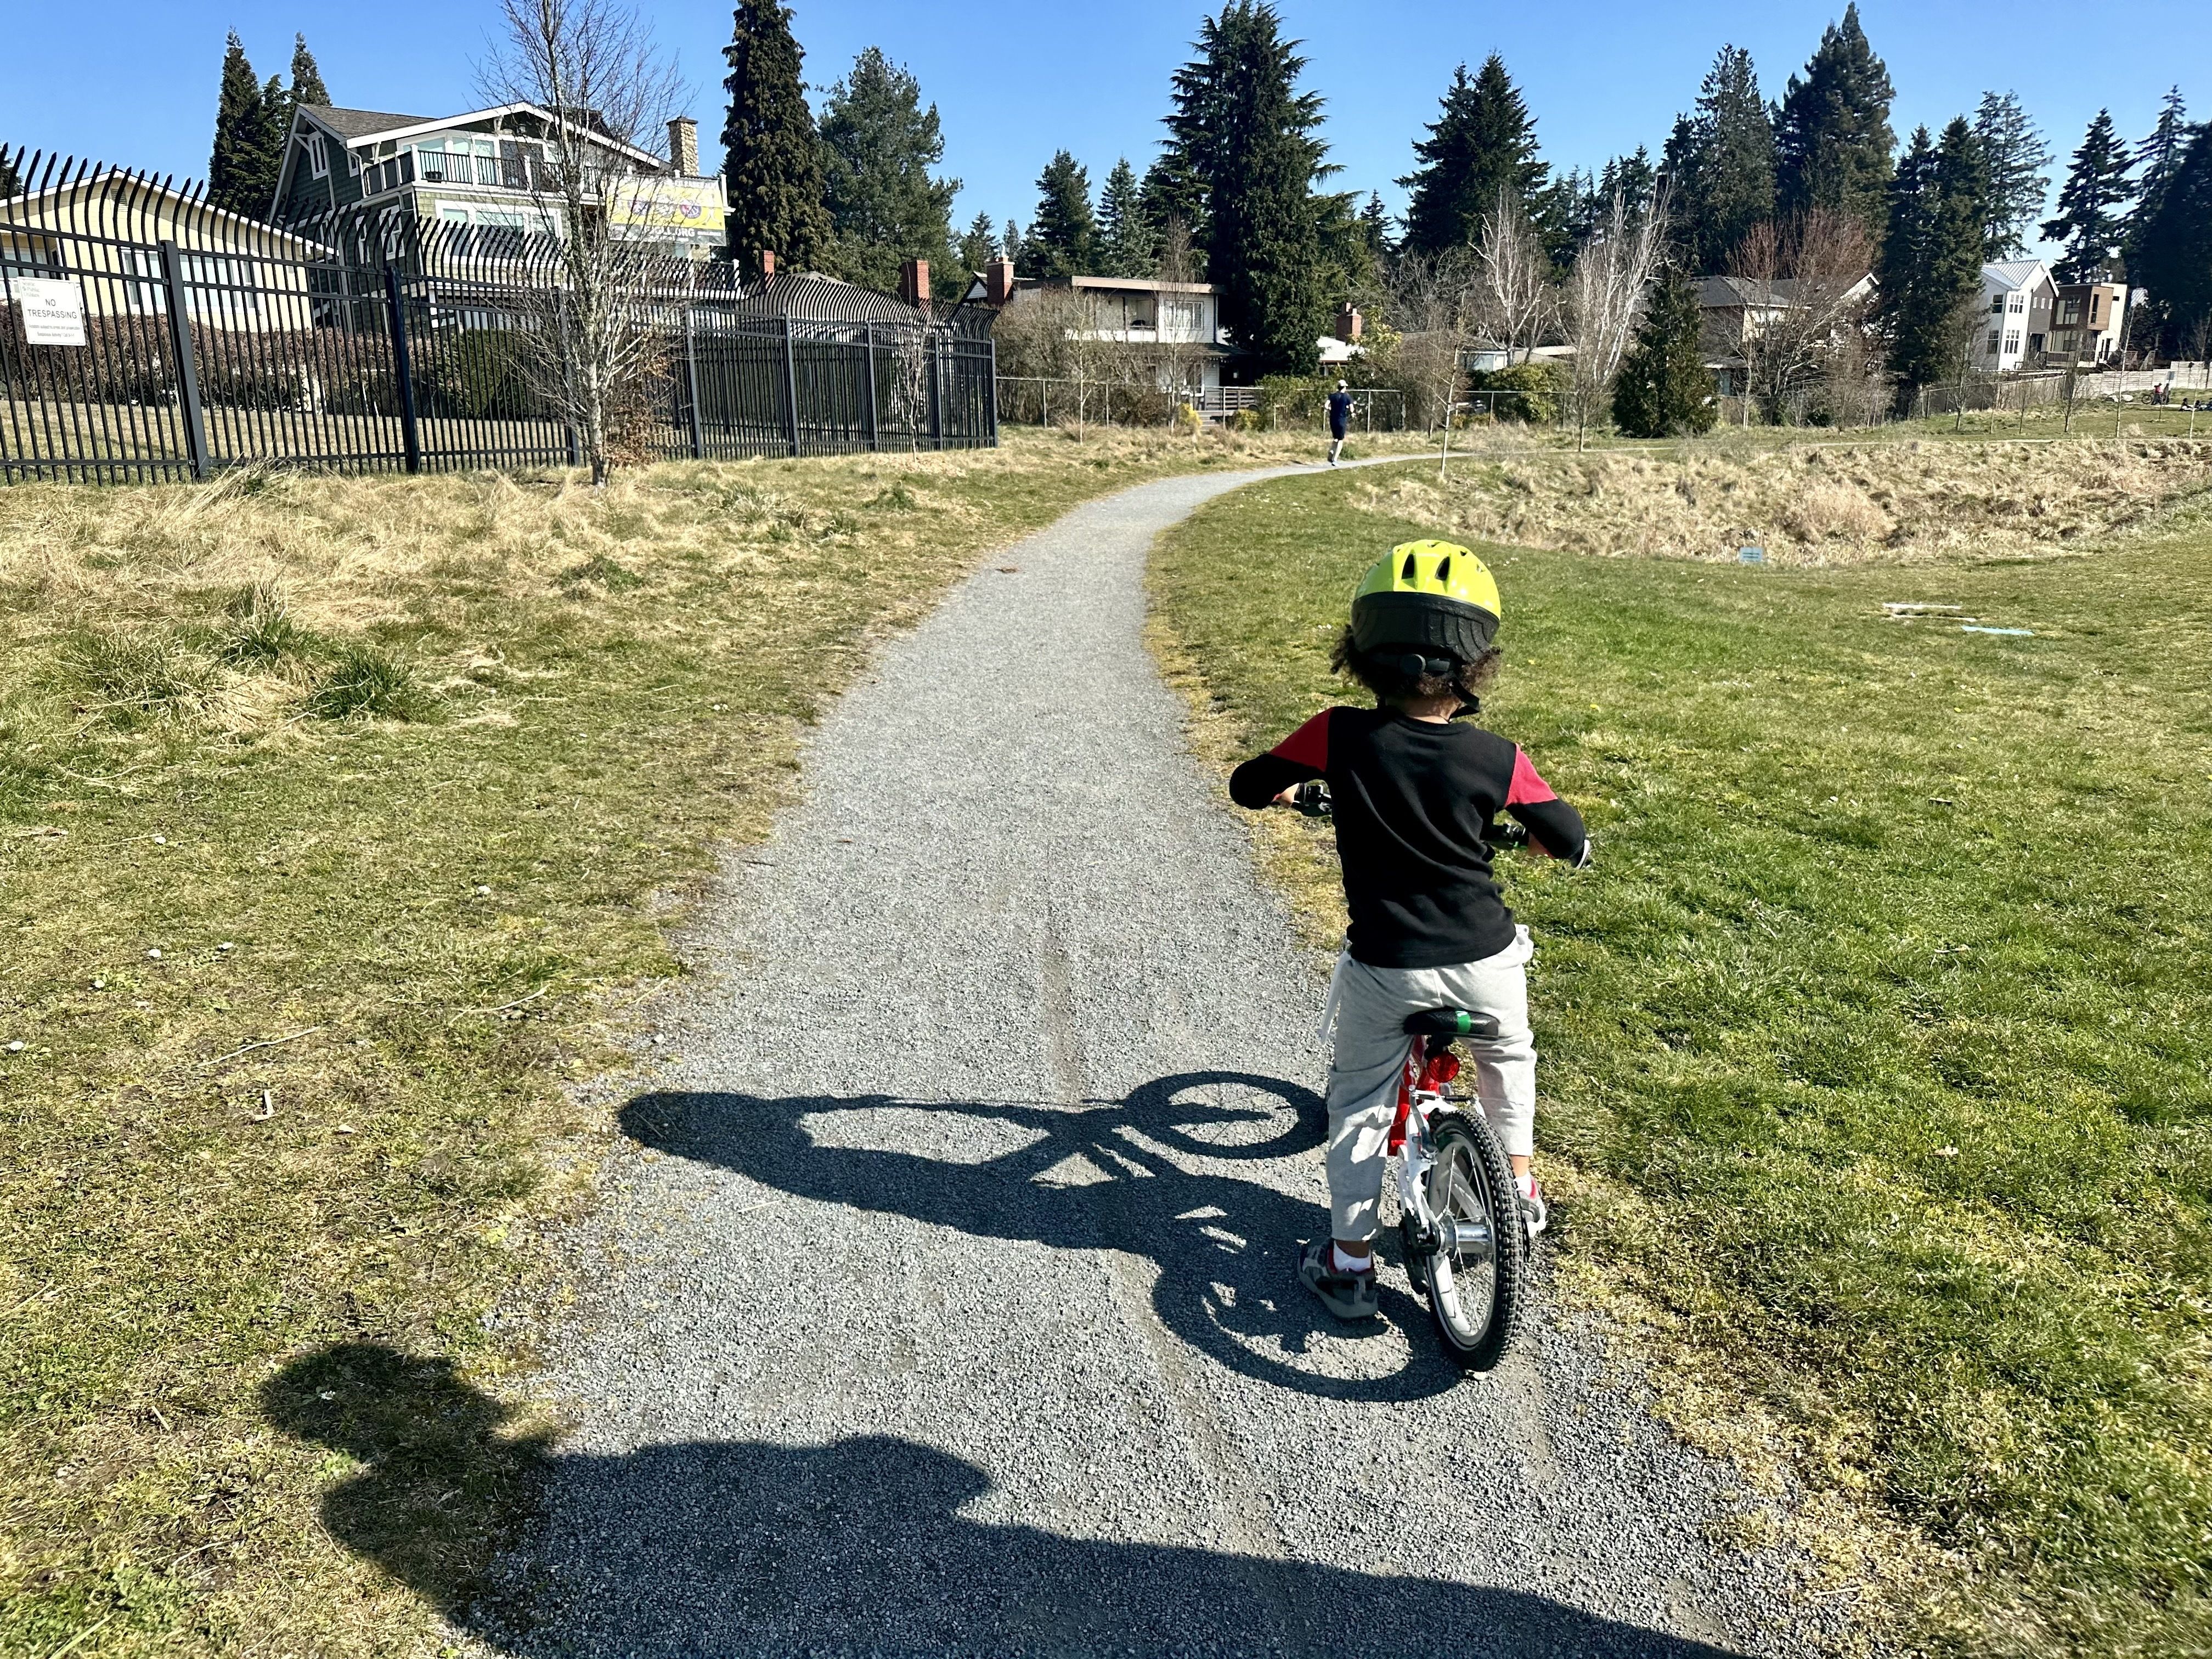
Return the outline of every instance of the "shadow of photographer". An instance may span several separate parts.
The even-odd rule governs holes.
[[[503,1436],[508,1409],[456,1376],[448,1363],[354,1342],[300,1358],[264,1385],[265,1413],[285,1433],[343,1452],[363,1465],[325,1496],[324,1522],[339,1541],[420,1593],[455,1625],[519,1659],[566,1654],[787,1656],[825,1651],[971,1655],[1326,1654],[1332,1659],[1588,1655],[1639,1659],[1726,1659],[1721,1649],[1592,1615],[1524,1592],[1363,1573],[1347,1567],[1266,1560],[1182,1547],[1073,1539],[1025,1525],[981,1523],[959,1512],[992,1490],[982,1471],[934,1448],[878,1435],[816,1446],[694,1442],[649,1446],[623,1455],[559,1455],[542,1435]],[[526,1505],[537,1510],[522,1562],[488,1595],[481,1575],[501,1522]]]
[[[1184,1340],[1243,1376],[1318,1396],[1357,1401],[1404,1401],[1438,1395],[1455,1386],[1460,1374],[1432,1346],[1425,1305],[1386,1280],[1382,1311],[1410,1339],[1403,1364],[1382,1374],[1341,1375],[1299,1363],[1324,1337],[1376,1338],[1383,1328],[1345,1327],[1322,1310],[1297,1281],[1296,1241],[1327,1233],[1327,1208],[1221,1167],[1279,1159],[1312,1150],[1322,1141],[1326,1111],[1313,1092],[1267,1076],[1206,1071],[1156,1079],[1118,1103],[1071,1107],[1003,1102],[921,1102],[885,1096],[769,1098],[731,1093],[652,1093],[635,1097],[622,1112],[623,1128],[636,1141],[673,1156],[722,1167],[797,1196],[997,1237],[1068,1249],[1115,1250],[1152,1260],[1158,1268],[1151,1295],[1161,1321]],[[957,1141],[965,1131],[967,1143],[935,1154],[912,1146]]]

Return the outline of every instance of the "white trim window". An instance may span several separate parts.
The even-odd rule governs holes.
[[[255,261],[185,251],[180,253],[180,273],[185,284],[189,313],[198,318],[240,319],[261,315],[264,298],[255,278]],[[164,314],[167,307],[167,292],[157,249],[126,246],[120,250],[130,310],[139,314]]]
[[[2021,350],[2021,335],[2017,331],[2010,331],[2004,336],[2003,345],[2003,354],[2008,356],[2015,355]]]
[[[1993,331],[1989,334],[1986,347],[1986,354],[1995,356],[1999,352],[2001,339],[2000,331]]]
[[[310,131],[305,141],[312,176],[318,179],[328,178],[330,170],[328,150],[325,135],[319,131]]]

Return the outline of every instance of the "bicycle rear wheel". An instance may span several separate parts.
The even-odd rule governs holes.
[[[1447,1237],[1419,1261],[1419,1275],[1439,1337],[1450,1358],[1467,1370],[1488,1370],[1502,1359],[1519,1334],[1528,1303],[1528,1241],[1509,1161],[1487,1122],[1479,1115],[1437,1112],[1429,1124],[1437,1158],[1428,1175],[1428,1200]]]

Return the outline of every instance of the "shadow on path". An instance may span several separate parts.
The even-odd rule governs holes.
[[[623,1109],[623,1127],[635,1140],[674,1156],[726,1168],[796,1196],[910,1218],[983,1237],[1040,1243],[1060,1249],[1120,1250],[1155,1262],[1154,1306],[1168,1329],[1225,1366],[1261,1381],[1328,1399],[1408,1401],[1445,1392],[1461,1375],[1436,1349],[1425,1304],[1385,1283],[1382,1311],[1410,1339],[1407,1363],[1388,1375],[1333,1376],[1296,1364],[1322,1335],[1357,1339],[1364,1330],[1333,1321],[1297,1282],[1297,1241],[1326,1234],[1327,1208],[1218,1170],[1218,1162],[1274,1160],[1318,1147],[1323,1136],[1324,1103],[1313,1092],[1271,1077],[1206,1071],[1157,1079],[1118,1103],[1069,1107],[1024,1103],[917,1102],[886,1096],[769,1098],[719,1092],[644,1094]],[[1214,1159],[1217,1167],[1192,1172],[1182,1160]]]
[[[889,1437],[854,1438],[817,1448],[698,1442],[653,1446],[624,1456],[560,1455],[539,1438],[501,1438],[505,1407],[454,1376],[446,1361],[418,1359],[374,1344],[343,1344],[296,1361],[264,1386],[264,1410],[284,1432],[347,1453],[368,1466],[327,1494],[323,1519],[334,1537],[424,1595],[453,1621],[504,1652],[532,1659],[581,1653],[674,1659],[673,1656],[1276,1654],[1381,1659],[1628,1656],[1641,1659],[1727,1659],[1720,1649],[1595,1617],[1533,1595],[1162,1546],[1080,1540],[1024,1526],[978,1523],[957,1512],[991,1489],[981,1471],[937,1449]],[[517,1500],[533,1494],[540,1512],[532,1529],[532,1580],[504,1588],[499,1604],[469,1599],[489,1526]]]

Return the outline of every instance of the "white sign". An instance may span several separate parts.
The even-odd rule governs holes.
[[[27,344],[85,346],[87,340],[84,304],[81,289],[75,280],[12,276],[8,282],[9,295],[20,311]]]

